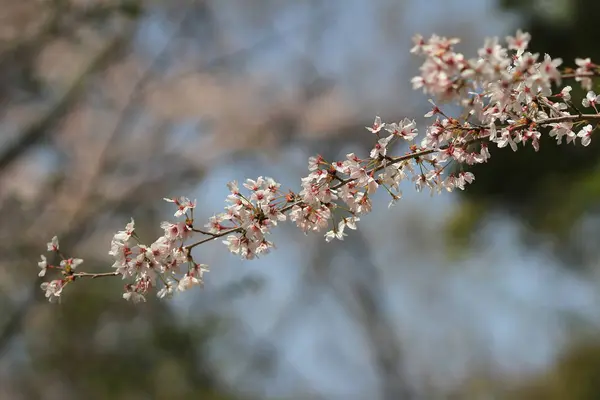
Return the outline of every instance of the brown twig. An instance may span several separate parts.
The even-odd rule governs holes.
[[[100,273],[90,273],[82,272],[74,273],[70,276],[77,278],[83,277],[87,278],[91,278],[94,279],[103,277],[116,276],[120,275],[120,273],[115,271],[114,272]]]

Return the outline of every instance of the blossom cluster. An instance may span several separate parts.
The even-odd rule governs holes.
[[[261,254],[267,254],[274,245],[265,237],[276,224],[287,219],[286,215],[281,211],[282,207],[287,201],[288,197],[279,191],[280,185],[274,179],[260,177],[256,180],[248,179],[243,185],[250,193],[245,196],[240,192],[237,181],[230,182],[228,186],[230,193],[226,200],[228,204],[225,208],[225,212],[211,217],[209,221],[205,226],[208,230],[208,235],[218,236],[227,231],[228,234],[224,242],[232,253],[239,255],[242,259],[252,259]]]
[[[305,233],[324,231],[325,241],[343,240],[347,229],[355,230],[361,216],[372,211],[372,196],[383,188],[391,197],[390,207],[403,197],[400,186],[403,181],[411,181],[417,191],[428,190],[431,194],[463,189],[476,179],[467,167],[490,160],[489,145],[515,150],[530,143],[537,152],[543,131],[558,141],[588,146],[600,117],[597,107],[600,97],[592,91],[593,77],[600,75],[600,67],[587,59],[575,59],[576,68],[559,69],[563,60],[528,52],[530,35],[517,30],[516,36],[508,36],[504,47],[497,38],[487,39],[475,58],[468,59],[453,49],[459,39],[434,36],[427,40],[417,34],[411,52],[424,58],[419,75],[412,79],[413,88],[422,90],[436,100],[425,117],[432,121],[420,137],[415,121],[407,118],[396,122],[383,122],[379,116],[367,130],[374,138],[375,145],[364,158],[350,152],[343,160],[329,161],[318,155],[308,159],[308,175],[301,180],[301,189],[298,193],[282,191],[278,182],[271,178],[247,179],[243,184],[244,194],[235,181],[229,183],[225,211],[212,216],[201,231],[194,226],[195,202],[186,198],[164,199],[176,205],[175,217],[186,217],[178,222],[162,222],[161,227],[164,234],[148,246],[141,243],[132,221],[114,235],[109,253],[114,259],[113,272],[95,274],[74,271],[84,260],[67,258],[60,253],[57,238],[48,243],[48,250],[60,255],[60,264],[52,267],[42,255],[40,277],[50,268],[60,270],[63,278],[43,283],[42,287],[50,301],[58,299],[67,283],[81,277],[121,276],[128,279],[123,297],[134,302],[145,301],[146,294],[153,288],[161,298],[203,283],[203,275],[209,267],[194,261],[192,251],[196,246],[222,238],[229,250],[243,259],[252,259],[269,252],[275,246],[268,238],[273,227],[288,219]],[[571,86],[560,87],[564,79],[575,79],[587,93],[579,108],[571,99]],[[438,104],[448,104],[460,107],[460,117],[449,116]],[[403,146],[410,150],[404,155],[392,156],[392,149]],[[204,238],[185,244],[199,233]]]
[[[51,281],[42,283],[41,288],[45,293],[45,297],[52,302],[59,300],[63,289],[68,283],[73,281],[76,268],[84,261],[79,258],[65,258],[60,251],[58,238],[55,235],[47,245],[47,251],[57,254],[61,259],[58,265],[53,265],[50,263],[45,255],[41,255],[41,259],[38,263],[40,270],[38,274],[39,277],[44,277],[49,269],[52,269],[60,271],[64,278],[62,279],[55,279]]]
[[[203,274],[208,271],[208,266],[194,261],[189,251],[183,244],[192,234],[193,212],[196,206],[196,202],[184,197],[170,199],[166,197],[164,200],[175,204],[177,208],[174,217],[185,217],[184,221],[174,222],[161,222],[164,235],[157,239],[149,246],[142,244],[135,231],[133,218],[126,226],[125,230],[117,232],[113,237],[109,253],[115,260],[112,266],[115,270],[115,274],[121,275],[124,279],[128,277],[132,278],[133,282],[126,285],[123,297],[134,302],[145,301],[145,294],[160,284],[161,288],[157,293],[158,298],[171,297],[176,291],[184,291],[196,285],[203,286]]]

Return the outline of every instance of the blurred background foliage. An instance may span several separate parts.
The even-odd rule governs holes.
[[[526,234],[531,238],[531,233],[540,233],[544,239],[553,238],[558,255],[569,265],[582,264],[581,256],[584,252],[580,245],[577,234],[573,235],[572,229],[581,219],[583,215],[594,211],[600,195],[599,143],[594,143],[587,149],[570,146],[555,146],[553,140],[544,135],[541,145],[544,150],[537,153],[532,149],[516,152],[494,149],[493,155],[496,162],[472,168],[480,184],[474,186],[464,193],[464,212],[457,213],[449,228],[450,233],[459,243],[476,231],[475,226],[486,213],[477,213],[483,208],[488,210],[499,209],[516,214],[531,230]],[[575,58],[590,58],[595,61],[600,55],[600,48],[596,45],[598,36],[590,32],[589,27],[594,26],[596,13],[600,10],[600,4],[592,0],[547,0],[517,1],[506,0],[501,2],[502,7],[517,10],[523,17],[522,28],[530,33],[534,39],[531,44],[532,52],[563,58],[563,67],[572,66]],[[586,94],[575,81],[564,83],[572,85],[574,98],[580,98]],[[593,87],[597,92],[597,83]]]
[[[515,152],[498,149],[492,150],[493,162],[472,168],[479,182],[461,194],[465,199],[447,226],[452,245],[461,247],[469,244],[485,216],[497,209],[516,216],[526,227],[523,238],[533,246],[550,243],[552,250],[566,268],[597,268],[597,264],[586,263],[592,253],[597,253],[597,224],[586,233],[578,229],[584,218],[597,220],[600,197],[600,145],[596,142],[586,149],[564,145],[558,147],[549,136],[542,136],[541,150],[537,153],[531,149]],[[533,36],[531,51],[563,58],[563,66],[571,66],[575,58],[590,58],[595,61],[600,58],[599,35],[589,29],[595,25],[600,8],[600,3],[593,0],[539,0],[523,1],[503,0],[500,6],[516,10],[523,16],[522,28]],[[538,399],[594,399],[600,397],[600,345],[597,340],[586,340],[565,354],[549,372],[527,384],[526,388],[511,393],[509,397]],[[564,82],[572,85],[574,98],[582,98],[586,93],[576,82]],[[593,250],[582,236],[591,235]],[[598,83],[594,82],[593,90],[598,92]]]
[[[120,299],[123,282],[109,279],[81,282],[67,290],[61,306],[48,306],[39,288],[36,263],[49,238],[57,234],[65,251],[85,259],[86,271],[107,271],[109,238],[133,216],[142,238],[154,238],[160,222],[172,216],[159,199],[178,194],[197,194],[202,218],[220,210],[226,181],[272,173],[295,189],[309,155],[319,152],[327,158],[340,158],[349,151],[366,152],[373,139],[363,131],[376,114],[388,121],[423,115],[429,104],[410,90],[409,79],[417,73],[418,62],[407,58],[411,35],[418,32],[462,37],[466,54],[473,54],[486,35],[508,35],[517,26],[533,34],[533,50],[561,57],[570,66],[576,56],[600,60],[600,34],[594,29],[600,6],[595,0],[491,1],[463,0],[422,2],[406,0],[305,0],[297,2],[223,0],[0,0],[0,399],[315,399],[418,398],[597,399],[600,395],[600,318],[577,301],[585,281],[597,293],[600,174],[597,141],[586,149],[542,141],[541,152],[493,150],[491,163],[475,168],[476,183],[444,204],[409,196],[392,211],[374,212],[361,231],[335,246],[281,227],[281,249],[268,259],[237,265],[220,245],[201,254],[213,268],[204,291],[165,303],[153,299],[136,307]],[[527,275],[531,263],[520,256],[521,247],[540,256],[542,267]],[[530,361],[539,343],[549,343],[545,362]],[[480,249],[499,247],[501,252],[481,256]],[[492,262],[506,254],[506,271]],[[513,291],[493,286],[505,278]],[[575,99],[585,94],[573,83]],[[503,231],[506,220],[519,228]]]

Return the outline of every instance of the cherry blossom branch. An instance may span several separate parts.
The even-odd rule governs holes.
[[[583,114],[581,115],[567,115],[559,117],[549,118],[531,122],[541,126],[545,126],[550,124],[570,121],[571,122],[581,122],[596,121],[600,121],[600,114]],[[526,124],[525,124],[519,127],[525,128]]]
[[[188,250],[192,250],[195,247],[214,240],[228,235],[231,234],[242,231],[242,230],[241,226],[237,228],[233,228],[225,230],[219,233],[214,234],[212,233],[204,233],[205,235],[209,235],[210,237],[186,246],[184,247]]]
[[[600,76],[600,72],[598,71],[590,71],[592,72],[574,73],[564,73],[560,75],[563,79],[584,78],[589,78],[596,77]]]
[[[476,178],[462,167],[487,162],[490,157],[488,146],[495,143],[500,148],[509,146],[515,151],[529,143],[537,151],[542,127],[550,128],[548,135],[561,144],[563,139],[568,143],[580,141],[583,146],[589,145],[593,131],[600,118],[597,105],[600,99],[591,89],[593,77],[600,76],[600,67],[587,59],[575,59],[576,69],[557,70],[563,61],[546,56],[538,62],[539,55],[526,52],[531,36],[518,30],[515,36],[506,38],[507,47],[500,46],[497,38],[487,39],[475,59],[468,60],[452,48],[459,40],[433,36],[427,41],[416,35],[411,52],[424,57],[421,74],[412,80],[414,89],[421,89],[441,102],[458,104],[464,111],[459,119],[448,116],[431,99],[432,109],[424,117],[435,119],[426,129],[420,144],[410,144],[410,153],[400,156],[389,156],[388,151],[395,143],[414,141],[418,135],[415,121],[406,118],[400,122],[384,123],[378,116],[367,130],[376,136],[376,144],[365,159],[350,152],[343,161],[328,161],[319,156],[309,158],[309,175],[301,179],[301,191],[284,193],[273,178],[248,179],[242,184],[248,193],[242,193],[236,181],[230,182],[225,211],[210,218],[204,229],[194,227],[195,202],[184,197],[164,199],[177,207],[174,217],[185,217],[184,221],[161,223],[164,234],[149,246],[143,245],[136,233],[133,220],[113,237],[109,254],[114,258],[113,272],[103,273],[73,272],[84,260],[65,258],[60,252],[56,236],[48,245],[48,249],[61,257],[60,265],[52,267],[42,255],[40,276],[44,276],[48,268],[60,271],[63,277],[41,285],[50,301],[58,299],[65,285],[80,277],[122,276],[134,280],[125,286],[124,298],[134,302],[145,301],[145,296],[151,289],[158,288],[157,297],[170,297],[175,293],[203,283],[203,274],[208,271],[207,266],[194,261],[191,249],[223,237],[229,251],[245,259],[252,259],[269,252],[275,245],[266,238],[278,223],[289,219],[305,233],[327,230],[325,240],[343,240],[347,229],[355,230],[360,217],[372,210],[371,196],[382,186],[391,197],[390,207],[403,197],[399,187],[404,180],[411,180],[418,192],[428,187],[432,194],[463,189]],[[566,86],[556,93],[552,90],[566,78],[572,78],[588,91],[580,105],[596,113],[583,113],[571,100],[571,86]],[[190,244],[184,244],[195,232],[207,237]],[[586,124],[577,132],[572,128]],[[450,165],[462,166],[451,170]]]
[[[117,276],[121,275],[118,272],[114,271],[115,272],[99,273],[91,273],[81,272],[75,273],[71,275],[73,278],[82,278],[80,277],[88,278],[97,279],[95,278],[110,277]]]

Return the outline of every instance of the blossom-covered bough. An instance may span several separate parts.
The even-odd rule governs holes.
[[[134,302],[145,301],[145,296],[154,290],[159,298],[168,297],[197,285],[203,286],[203,275],[209,268],[193,259],[192,248],[219,239],[235,254],[246,260],[268,253],[275,245],[268,239],[271,231],[279,223],[289,219],[304,232],[324,232],[325,240],[343,239],[348,229],[356,229],[360,217],[372,210],[371,196],[382,188],[391,195],[390,207],[401,198],[400,183],[410,179],[418,191],[428,189],[432,194],[463,188],[474,181],[474,175],[460,167],[486,162],[491,157],[487,146],[510,147],[515,150],[530,143],[537,152],[542,128],[561,145],[563,139],[568,143],[589,145],[592,133],[600,120],[597,104],[600,99],[592,90],[592,79],[600,74],[600,67],[587,59],[575,59],[576,68],[559,69],[562,60],[527,52],[530,34],[518,31],[514,37],[506,37],[506,48],[495,38],[486,40],[475,59],[467,59],[452,48],[459,41],[434,35],[428,41],[417,35],[411,52],[424,58],[419,75],[412,80],[414,89],[421,89],[432,97],[432,109],[424,116],[434,121],[427,127],[419,144],[413,143],[405,155],[391,156],[388,150],[399,141],[415,142],[418,133],[414,119],[384,124],[378,116],[368,129],[377,141],[368,156],[362,158],[353,153],[338,161],[329,161],[320,156],[310,157],[308,164],[309,174],[302,179],[300,192],[284,192],[273,178],[246,179],[241,189],[237,182],[230,182],[225,211],[212,217],[200,230],[194,218],[195,202],[184,197],[164,200],[175,204],[178,221],[161,223],[164,234],[148,246],[137,236],[133,220],[113,237],[109,253],[114,259],[111,272],[99,273],[79,272],[78,267],[84,260],[63,256],[56,236],[48,245],[48,251],[54,253],[59,265],[54,265],[42,254],[40,277],[49,269],[58,270],[62,277],[41,284],[49,301],[59,300],[65,287],[80,279],[119,276],[128,280],[123,297]],[[562,80],[575,79],[588,93],[579,106],[571,101],[571,86],[561,87]],[[450,117],[437,104],[451,104],[460,106],[461,116]]]

